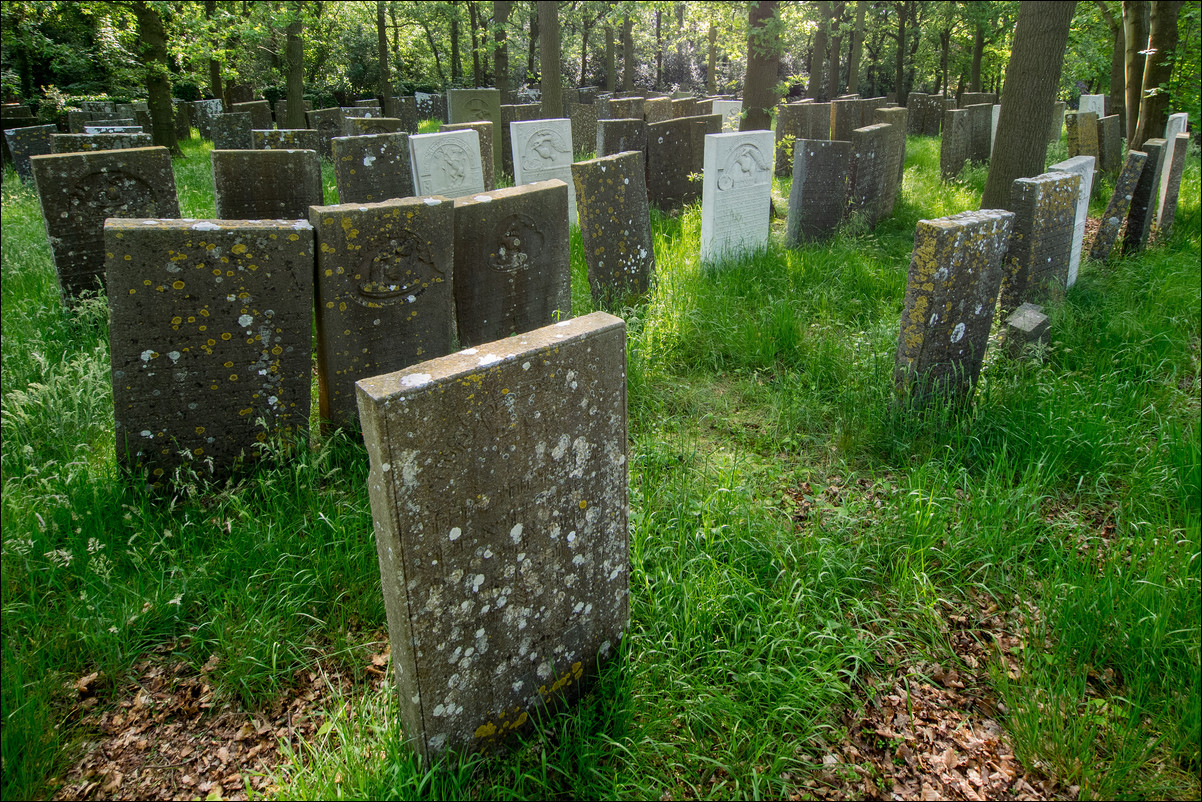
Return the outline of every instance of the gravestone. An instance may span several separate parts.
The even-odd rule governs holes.
[[[416,101],[413,96],[401,96],[394,99],[397,106],[397,115],[402,122],[402,130],[411,133],[418,131],[419,123],[419,118],[417,110]]]
[[[638,151],[642,152],[646,150],[647,125],[642,119],[602,119],[597,121],[596,146],[595,151],[598,158],[604,157],[627,151]]]
[[[940,95],[927,95],[922,99],[925,105],[923,134],[927,136],[939,136],[943,130],[942,126],[945,122],[944,115],[947,110],[955,108],[954,100],[944,98]]]
[[[704,171],[700,244],[700,260],[704,263],[714,263],[763,250],[767,247],[771,209],[771,190],[773,171],[774,134],[766,130],[707,135],[704,141]]]
[[[596,100],[599,93],[599,87],[591,86],[578,87],[576,94],[578,104],[592,105]]]
[[[409,134],[397,133],[355,137],[340,137],[332,139],[333,163],[340,202],[344,204],[379,202],[391,199],[412,197],[416,195],[413,179],[408,141]]]
[[[786,244],[795,247],[809,241],[828,237],[833,234],[846,214],[852,143],[829,140],[798,140],[794,149],[793,179],[790,192],[786,236]]]
[[[218,115],[212,119],[212,137],[214,150],[250,150],[254,148],[252,119],[250,113],[243,112]]]
[[[1105,111],[1105,95],[1099,94],[1082,94],[1079,99],[1079,112],[1084,113],[1094,113],[1099,120],[1106,116]]]
[[[329,108],[308,112],[307,117],[310,128],[317,130],[321,144],[320,154],[327,158],[332,158],[332,152],[330,143],[332,139],[344,135],[344,117],[341,108]]]
[[[1186,154],[1189,146],[1189,134],[1183,132],[1177,134],[1172,142],[1167,143],[1172,149],[1167,159],[1170,168],[1167,174],[1167,181],[1162,188],[1159,200],[1157,215],[1158,240],[1164,242],[1169,237],[1175,218]]]
[[[572,125],[573,143],[574,154],[596,153],[598,123],[595,104],[581,102],[573,105],[568,113]]]
[[[446,97],[440,93],[434,94],[415,91],[414,96],[418,115],[421,120],[433,119],[442,122],[448,122]]]
[[[502,121],[500,111],[500,93],[496,88],[452,89],[448,91],[449,121],[453,123],[479,121],[492,121],[494,133],[500,130]],[[493,156],[494,172],[502,167],[502,137],[494,137],[493,145],[494,149]]]
[[[629,570],[625,326],[620,318],[599,312],[358,382],[358,400],[371,467],[368,481],[402,723],[413,749],[428,762],[450,749],[466,751],[490,747],[542,710],[575,698],[595,674],[598,660],[616,654],[629,620]]]
[[[50,133],[52,154],[64,154],[99,151],[148,148],[152,146],[152,137],[144,133],[122,134],[58,134]]]
[[[57,126],[49,124],[6,129],[4,135],[15,170],[21,180],[27,183],[32,182],[33,178],[29,159],[36,155],[47,155],[51,153],[51,136],[58,132]]]
[[[994,105],[998,103],[997,97],[996,93],[988,92],[962,92],[960,100],[960,107],[966,108],[972,105],[985,104]]]
[[[895,369],[895,384],[899,392],[920,406],[937,395],[961,402],[969,400],[979,374],[988,341],[1003,270],[1003,259],[1009,243],[1014,213],[1003,210],[970,211],[935,220],[920,220],[917,224],[900,327]]]
[[[1047,315],[1043,313],[1043,307],[1032,303],[1023,303],[1006,319],[1004,341],[1012,359],[1019,359],[1034,348],[1046,345],[1048,340],[1049,322]]]
[[[89,124],[84,127],[84,134],[88,135],[101,134],[136,134],[147,133],[141,125],[119,125]],[[57,132],[57,126],[55,126],[55,132]]]
[[[684,98],[674,98],[672,102],[673,112],[673,117],[676,118],[696,116],[699,110],[697,100],[691,96]]]
[[[356,107],[375,108],[380,109],[380,101],[374,97],[372,98],[368,98],[355,100],[353,105]]]
[[[624,98],[614,98],[604,101],[607,105],[608,111],[606,119],[628,119],[633,118],[645,120],[645,103],[643,97],[626,97]]]
[[[541,104],[537,103],[510,105],[501,105],[501,117],[502,121],[499,133],[502,139],[502,157],[501,162],[503,173],[506,177],[513,178],[512,147],[510,137],[510,123],[517,121],[525,121],[538,119],[541,115]]]
[[[359,379],[399,370],[412,364],[451,353],[454,329],[452,275],[453,203],[445,198],[410,198],[374,203],[311,207],[309,217],[316,234],[316,313],[319,401],[321,418],[341,426],[359,427],[354,384]]]
[[[275,103],[275,120],[277,129],[287,130],[288,102],[286,98],[282,98]],[[302,117],[307,117],[308,112],[312,111],[312,105],[310,101],[306,100],[303,104],[305,115]]]
[[[862,127],[863,112],[861,106],[862,100],[848,98],[850,99],[836,99],[830,103],[829,138],[841,141],[851,141],[852,130]]]
[[[112,101],[83,101],[79,104],[83,110],[91,112],[114,114],[116,111],[116,104]]]
[[[874,123],[889,125],[886,147],[884,189],[880,200],[879,217],[887,217],[892,215],[904,176],[906,138],[908,111],[905,107],[885,107],[874,110]]]
[[[979,104],[963,109],[968,113],[970,130],[969,159],[977,164],[989,162],[991,153],[991,134],[993,105],[989,104]]]
[[[1103,263],[1108,259],[1113,248],[1123,221],[1127,215],[1135,188],[1144,169],[1148,154],[1138,151],[1129,151],[1123,168],[1116,182],[1114,191],[1096,231],[1089,258]]]
[[[1014,213],[1010,243],[1006,256],[1000,299],[1001,310],[1005,313],[1016,309],[1025,302],[1040,303],[1062,300],[1068,285],[1069,265],[1075,239],[1075,217],[1082,176],[1056,171],[1029,178],[1021,178],[1014,181],[1008,208]]]
[[[376,118],[380,118],[384,116],[381,108],[374,104],[369,106],[360,106],[340,107],[343,115],[345,131],[345,120],[353,118],[360,118],[365,119]]]
[[[1158,206],[1158,192],[1159,180],[1162,170],[1162,164],[1166,157],[1167,142],[1159,137],[1144,141],[1143,151],[1148,155],[1143,170],[1132,193],[1122,250],[1123,256],[1141,251],[1147,240],[1152,219]]]
[[[594,305],[603,306],[622,302],[627,294],[640,294],[646,291],[655,272],[655,257],[651,232],[645,178],[644,155],[641,151],[631,151],[571,164],[571,170],[574,181],[582,243]]]
[[[226,220],[285,219],[307,219],[309,206],[322,204],[323,200],[320,162],[316,152],[308,150],[212,150],[211,155],[217,216]]]
[[[178,141],[185,141],[191,139],[192,121],[191,105],[183,101],[177,100],[173,100],[173,119],[175,127],[175,134]]]
[[[1068,151],[1070,158],[1078,156],[1098,156],[1098,117],[1091,112],[1068,112],[1065,116],[1065,124],[1067,135]]]
[[[454,289],[459,340],[462,345],[476,345],[531,330],[571,316],[568,205],[568,188],[562,181],[554,180],[461,197],[455,203]]]
[[[1049,134],[1049,143],[1054,144],[1060,140],[1064,126],[1067,104],[1062,101],[1055,101]]]
[[[731,132],[738,131],[740,126],[742,109],[742,102],[733,100],[714,100],[712,103],[712,109],[711,113],[721,114],[723,119],[722,128],[723,132]]]
[[[955,179],[967,162],[971,140],[971,134],[969,114],[966,110],[949,110],[944,113],[943,129],[940,152],[940,173],[943,180]]]
[[[254,149],[259,150],[312,150],[320,153],[321,144],[318,132],[313,129],[281,129],[279,130],[252,130]]]
[[[89,124],[93,122],[93,113],[81,110],[67,109],[67,123],[68,133],[77,134],[84,133],[85,127]]]
[[[131,470],[148,470],[151,484],[165,485],[176,467],[187,464],[200,473],[224,478],[240,459],[257,460],[268,437],[278,434],[305,442],[310,409],[314,235],[308,221],[118,219],[104,224],[104,246],[108,253],[110,332],[117,463]]]
[[[1160,198],[1164,198],[1171,166],[1171,150],[1177,134],[1185,132],[1188,124],[1188,114],[1184,113],[1170,114],[1167,120],[1164,139],[1166,143],[1165,154],[1162,161],[1158,190]]]
[[[1122,163],[1122,140],[1121,119],[1120,115],[1112,115],[1098,120],[1097,136],[1098,140],[1098,160],[1097,169],[1113,177],[1117,175]]]
[[[1047,171],[1052,172],[1056,171],[1074,173],[1081,177],[1075,216],[1075,222],[1067,281],[1067,287],[1071,287],[1076,283],[1083,245],[1083,239],[1092,189],[1095,159],[1091,156],[1078,156],[1050,166]]]
[[[416,195],[440,195],[453,198],[485,192],[479,137],[476,131],[460,130],[437,133],[410,135],[408,140],[410,151],[411,167]]]
[[[577,223],[576,201],[571,169],[573,158],[570,120],[562,118],[511,123],[512,156],[515,174],[515,185],[524,185],[556,179],[563,181],[568,187],[569,194],[568,211],[570,224]]]
[[[169,151],[165,148],[157,147],[61,155],[31,156],[30,161],[63,300],[69,304],[82,292],[95,289],[104,283],[105,258],[103,228],[105,219],[112,217],[179,217],[179,209]]]
[[[212,139],[212,119],[223,112],[223,102],[219,99],[192,101],[193,114],[201,138]]]
[[[890,148],[890,126],[883,123],[855,129],[851,134],[852,150],[849,189],[848,212],[861,215],[869,228],[874,227],[881,214],[882,202],[887,192],[886,182],[888,173],[896,174],[896,166],[888,156]]]
[[[374,117],[344,117],[344,125],[343,132],[345,136],[359,136],[395,133],[403,130],[400,118]]]
[[[775,133],[776,149],[774,161],[776,176],[784,177],[791,174],[793,161],[793,150],[796,140],[809,139],[809,116],[803,111],[804,104],[782,104],[777,105]]]
[[[650,202],[664,208],[671,208],[689,203],[697,199],[701,193],[700,181],[693,180],[692,176],[703,173],[705,135],[721,133],[721,114],[679,118],[647,126],[647,183]]]
[[[493,145],[494,132],[492,123],[488,121],[476,121],[468,123],[451,123],[443,124],[441,130],[472,130],[478,133],[482,172],[485,190],[491,190],[496,188],[496,183],[493,159],[494,150]]]
[[[657,97],[644,100],[643,113],[644,121],[650,123],[657,122],[661,122],[672,119],[674,116],[672,104],[672,99],[668,97]]]
[[[922,135],[925,129],[926,99],[925,93],[911,92],[907,95],[907,107],[908,114],[907,123],[907,134],[912,135]]]
[[[267,100],[260,100],[243,103],[237,103],[231,104],[231,113],[250,113],[252,129],[267,130],[273,128],[273,121],[270,104]]]

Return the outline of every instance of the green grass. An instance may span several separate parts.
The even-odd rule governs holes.
[[[422,769],[402,745],[395,699],[365,683],[363,649],[385,625],[366,487],[366,450],[342,435],[323,438],[288,463],[266,464],[217,489],[186,485],[170,499],[148,497],[119,475],[114,462],[106,309],[102,299],[69,314],[61,307],[36,197],[9,172],[3,188],[1,477],[3,798],[49,796],[85,738],[66,687],[82,674],[103,670],[102,705],[115,703],[140,655],[165,646],[198,666],[219,654],[212,680],[218,692],[252,708],[269,705],[320,659],[362,681],[329,711],[331,726],[276,771],[280,797],[705,797],[785,796],[792,790],[781,774],[806,775],[810,759],[845,739],[840,716],[899,653],[952,664],[940,603],[973,593],[1032,604],[1021,672],[988,669],[1018,755],[1091,798],[1199,796],[1200,594],[1199,157],[1189,156],[1173,238],[1136,257],[1083,266],[1078,284],[1050,313],[1053,336],[1044,363],[989,354],[972,410],[934,410],[916,420],[894,406],[890,381],[915,222],[977,207],[986,169],[971,166],[953,183],[938,181],[938,141],[909,138],[904,188],[893,215],[871,232],[844,231],[829,242],[785,250],[777,227],[769,251],[713,271],[698,264],[699,207],[652,217],[659,279],[650,295],[617,310],[627,319],[631,474],[631,629],[621,651],[580,704],[541,723],[508,754],[452,760],[435,771]],[[192,139],[174,166],[184,216],[214,215],[208,146]],[[578,235],[573,234],[573,313],[592,311]],[[795,527],[788,492],[809,481],[822,513]],[[848,489],[860,478],[881,492],[823,500],[819,491],[837,476]],[[326,201],[333,202],[333,181],[326,164]]]

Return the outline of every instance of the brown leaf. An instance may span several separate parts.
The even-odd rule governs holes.
[[[88,694],[91,690],[91,685],[101,676],[101,672],[97,671],[87,675],[79,679],[74,685],[81,696]]]

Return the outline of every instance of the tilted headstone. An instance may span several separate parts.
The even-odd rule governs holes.
[[[62,299],[68,304],[83,292],[103,286],[105,277],[104,222],[107,218],[179,217],[179,207],[169,151],[161,146],[135,149],[31,157],[30,162],[59,281]]]
[[[411,747],[429,762],[446,751],[483,749],[524,726],[533,714],[576,697],[595,673],[598,660],[616,653],[629,621],[629,581],[625,328],[622,319],[600,312],[358,382],[358,400],[371,467],[368,480],[401,716]]]
[[[1020,178],[1013,182],[1009,208],[1014,214],[1010,244],[1006,255],[1000,299],[1001,308],[1005,314],[1016,309],[1024,302],[1041,303],[1062,300],[1068,285],[1069,265],[1075,239],[1075,218],[1081,175],[1061,172],[1051,172],[1030,178]]]
[[[496,182],[493,158],[494,151],[493,140],[495,134],[493,124],[489,121],[476,121],[464,123],[444,123],[440,129],[444,131],[455,130],[473,130],[478,134],[481,159],[481,164],[485,190],[491,190],[496,188]]]
[[[166,484],[177,466],[190,465],[201,475],[228,476],[240,457],[251,462],[265,453],[260,446],[275,434],[304,441],[310,415],[314,237],[308,221],[111,219],[104,225],[104,246],[108,253],[110,336],[118,464],[134,470],[147,470],[152,484]]]
[[[510,123],[517,121],[525,121],[538,119],[541,115],[541,104],[537,103],[509,105],[501,105],[501,125],[499,132],[502,142],[502,150],[501,169],[506,177],[513,177],[512,147],[510,137]]]
[[[332,142],[334,171],[340,201],[344,204],[379,202],[390,199],[412,197],[416,194],[413,179],[408,141],[409,135],[404,133],[334,138]]]
[[[1152,220],[1158,207],[1158,187],[1163,163],[1166,159],[1167,142],[1159,137],[1144,141],[1143,150],[1148,157],[1134,190],[1129,208],[1122,250],[1123,255],[1139,252],[1145,246],[1150,230]]]
[[[452,276],[453,203],[445,198],[409,198],[378,203],[311,207],[309,219],[316,233],[316,317],[320,418],[358,429],[354,384],[359,379],[399,370],[412,364],[451,353],[454,328]]]
[[[971,133],[969,113],[965,110],[948,110],[944,115],[940,154],[940,175],[945,180],[954,179],[964,167],[968,159],[971,140]]]
[[[1005,321],[1004,341],[1009,355],[1015,359],[1022,358],[1035,347],[1047,345],[1050,319],[1043,312],[1043,307],[1032,303],[1023,303],[1013,311]]]
[[[700,258],[703,263],[714,263],[763,250],[767,247],[771,210],[771,190],[773,171],[774,137],[772,131],[757,131],[709,134],[705,139],[700,246]]]
[[[246,112],[217,115],[211,122],[213,146],[213,150],[250,150],[254,148],[252,117]]]
[[[318,132],[313,129],[281,129],[279,130],[252,130],[254,149],[259,150],[312,150],[320,153],[321,144]]]
[[[1082,94],[1079,99],[1079,112],[1093,112],[1099,120],[1106,116],[1105,111],[1105,95],[1099,94]]]
[[[265,150],[233,151],[212,150],[211,155],[217,216],[226,220],[283,219],[307,219],[309,206],[323,203],[320,161],[315,151],[306,150]]]
[[[1068,153],[1070,158],[1078,156],[1098,156],[1098,117],[1091,112],[1068,112],[1065,116],[1065,125],[1067,136]]]
[[[1077,202],[1070,260],[1066,287],[1072,287],[1076,281],[1082,254],[1084,232],[1092,189],[1095,160],[1093,156],[1078,156],[1048,167],[1049,172],[1056,171],[1074,173],[1081,177]]]
[[[886,143],[885,173],[883,193],[881,197],[878,217],[887,217],[892,215],[901,187],[904,175],[908,110],[903,107],[884,107],[874,110],[874,123],[890,125]]]
[[[572,164],[571,170],[574,181],[580,228],[591,293],[595,304],[603,306],[622,301],[628,293],[640,294],[646,291],[655,272],[655,258],[651,233],[645,179],[644,154],[640,151],[630,151]]]
[[[1158,195],[1163,198],[1167,185],[1171,162],[1171,150],[1177,134],[1185,132],[1188,124],[1188,113],[1175,113],[1168,116],[1166,124],[1164,139],[1166,143],[1165,154],[1163,158],[1158,183]]]
[[[862,101],[858,99],[838,99],[831,102],[830,106],[829,137],[834,140],[845,141],[851,141],[851,134],[854,129],[862,127],[861,123],[863,118]]]
[[[1175,219],[1185,158],[1189,145],[1189,133],[1177,133],[1172,142],[1166,144],[1172,149],[1167,159],[1169,166],[1167,181],[1161,190],[1157,214],[1157,225],[1159,241],[1164,242],[1169,236]]]
[[[937,395],[959,401],[969,400],[979,374],[988,341],[1003,270],[1003,259],[1009,244],[1013,213],[1003,210],[969,211],[936,220],[920,220],[917,224],[900,327],[895,369],[895,384],[900,393],[920,405]]]
[[[647,124],[643,120],[633,119],[603,119],[597,121],[595,152],[598,158],[608,156],[627,151],[646,151]]]
[[[344,117],[344,126],[343,131],[345,136],[359,136],[395,133],[402,131],[403,129],[399,118],[376,117]]]
[[[327,158],[333,157],[330,143],[333,138],[344,135],[344,116],[341,108],[328,108],[307,112],[309,127],[317,130],[322,148],[320,154]]]
[[[15,170],[20,178],[27,183],[32,182],[33,178],[29,159],[36,155],[48,155],[52,153],[51,136],[58,132],[57,125],[49,124],[6,129],[4,134]]]
[[[231,113],[248,113],[251,117],[251,129],[267,130],[273,128],[273,121],[270,104],[266,99],[248,102],[231,104]]]
[[[723,119],[722,128],[723,132],[731,132],[738,131],[740,126],[742,110],[742,102],[730,100],[716,100],[712,102],[712,113],[721,114]]]
[[[449,121],[453,123],[479,121],[492,121],[494,133],[500,130],[502,124],[500,109],[500,91],[494,88],[475,88],[473,89],[452,89],[448,91]],[[493,145],[494,149],[493,156],[494,172],[502,167],[502,144],[501,137],[494,137]]]
[[[991,112],[990,149],[990,156],[992,159],[992,152],[996,139],[997,128],[1000,117],[1001,104],[993,104]]]
[[[1135,188],[1143,171],[1148,157],[1146,153],[1138,151],[1129,151],[1123,168],[1116,182],[1114,191],[1101,220],[1090,251],[1090,258],[1096,261],[1104,262],[1108,259],[1116,241],[1121,226],[1128,213]]]
[[[890,126],[883,123],[855,129],[851,134],[852,151],[849,190],[849,212],[860,214],[870,228],[874,226],[881,215],[882,202],[887,191],[887,175],[897,167],[888,158],[891,137]]]
[[[475,345],[531,330],[571,316],[568,205],[568,188],[562,181],[555,180],[457,198],[455,206],[454,284],[458,333],[461,345]]]
[[[570,120],[563,118],[511,123],[512,154],[516,186],[557,179],[566,182],[569,192],[569,223],[577,223],[576,201],[571,169],[573,158]]]
[[[673,98],[673,114],[674,118],[689,117],[698,115],[698,101],[691,97],[685,98]]]
[[[222,100],[218,99],[193,101],[192,106],[195,120],[201,138],[212,139],[212,119],[224,111]]]
[[[1098,140],[1098,158],[1097,169],[1113,177],[1117,175],[1122,163],[1122,119],[1120,115],[1112,115],[1098,120],[1097,136]]]
[[[1052,119],[1050,124],[1049,137],[1049,143],[1054,144],[1060,140],[1063,131],[1067,106],[1065,102],[1057,100],[1054,104]]]
[[[672,103],[672,99],[668,97],[657,97],[644,100],[643,108],[643,114],[645,122],[651,123],[656,122],[661,122],[674,118]]]
[[[469,130],[460,130],[437,133],[410,135],[408,141],[410,150],[411,166],[415,190],[418,195],[440,195],[453,198],[485,192],[479,137],[477,132]]]
[[[86,152],[145,148],[153,146],[151,135],[143,133],[123,134],[55,134],[50,134],[52,154],[65,154]]]
[[[808,241],[825,238],[833,234],[845,217],[846,211],[851,159],[852,143],[830,140],[797,140],[794,149],[793,176],[789,201],[786,236],[786,242],[794,247]]]
[[[969,159],[976,163],[985,163],[989,161],[991,153],[992,104],[978,104],[964,109],[969,114]]]

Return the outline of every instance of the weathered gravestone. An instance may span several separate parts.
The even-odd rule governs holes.
[[[380,101],[374,97],[372,98],[367,98],[355,100],[353,104],[355,107],[368,108],[380,108]]]
[[[461,345],[475,345],[531,330],[571,316],[568,205],[568,188],[562,181],[554,180],[461,197],[455,202],[454,286],[458,332]]]
[[[487,748],[543,710],[575,697],[592,677],[598,660],[615,653],[629,622],[625,324],[617,317],[600,312],[358,382],[358,400],[371,467],[369,487],[402,722],[413,749],[428,761],[447,751]]]
[[[839,99],[832,101],[830,105],[829,138],[841,141],[851,141],[851,134],[854,129],[862,127],[861,122],[863,118],[862,102],[859,98],[850,99]]]
[[[804,109],[806,105],[813,104],[804,101],[799,103],[781,104],[777,106],[775,133],[776,146],[775,159],[775,175],[782,177],[790,175],[792,171],[793,159],[793,151],[796,141],[803,139],[815,139],[810,134],[810,118]]]
[[[925,93],[911,92],[907,96],[907,109],[908,113],[907,124],[907,134],[912,135],[922,135],[925,130],[925,118],[927,107]]]
[[[501,110],[502,123],[499,132],[502,142],[502,150],[501,169],[506,177],[512,178],[514,174],[512,155],[511,132],[510,123],[517,121],[526,121],[539,119],[541,115],[541,104],[537,103],[502,105]]]
[[[1082,94],[1079,99],[1079,112],[1084,113],[1094,113],[1099,120],[1106,116],[1105,111],[1105,95],[1097,94]]]
[[[453,198],[485,191],[478,132],[463,130],[428,134],[409,135],[409,141],[411,168],[417,195],[440,195]]]
[[[712,109],[711,113],[722,114],[722,130],[725,132],[734,132],[739,130],[742,107],[742,102],[733,100],[714,100],[712,103]]]
[[[13,163],[14,168],[21,180],[30,183],[33,179],[29,158],[36,155],[48,155],[52,152],[51,136],[57,133],[58,127],[51,124],[5,129],[4,134]]]
[[[143,133],[121,134],[53,134],[50,134],[52,154],[65,154],[86,152],[145,148],[153,146],[151,135]]]
[[[212,136],[211,122],[214,117],[223,113],[223,102],[219,99],[193,101],[192,106],[199,134],[202,138],[211,140]]]
[[[321,154],[327,158],[333,157],[330,143],[332,139],[344,135],[344,116],[341,108],[329,108],[307,112],[309,127],[317,130],[321,144]]]
[[[476,121],[464,123],[444,123],[440,129],[444,131],[457,130],[472,130],[478,134],[482,173],[485,190],[493,190],[496,186],[496,181],[493,157],[494,151],[493,143],[494,133],[493,124],[489,121]]]
[[[674,98],[672,102],[673,110],[673,117],[678,118],[695,116],[699,113],[698,102],[694,97],[686,97],[684,98]]]
[[[357,137],[339,137],[332,140],[334,172],[340,201],[344,204],[379,202],[390,199],[414,197],[415,193],[408,142],[409,134],[397,133]]]
[[[381,108],[374,104],[369,106],[361,106],[339,107],[343,115],[345,131],[345,120],[354,118],[369,119],[380,118],[384,116]]]
[[[286,130],[288,127],[287,123],[288,117],[288,102],[286,98],[282,98],[275,103],[275,122],[278,129]],[[305,100],[303,104],[305,114],[301,115],[303,120],[308,112],[312,110],[310,101]]]
[[[1047,171],[1052,172],[1058,171],[1078,174],[1081,178],[1077,202],[1070,260],[1066,287],[1071,287],[1076,283],[1082,253],[1084,232],[1092,189],[1095,159],[1091,156],[1078,156],[1050,166]]]
[[[1167,119],[1164,139],[1166,143],[1165,153],[1162,162],[1158,185],[1159,197],[1164,197],[1171,165],[1171,150],[1177,134],[1185,132],[1188,124],[1188,113],[1176,113],[1170,115]]]
[[[1139,151],[1129,151],[1123,168],[1116,182],[1113,194],[1102,217],[1091,248],[1090,258],[1097,261],[1104,262],[1108,259],[1116,241],[1122,222],[1126,218],[1134,192],[1147,160],[1147,154]]]
[[[574,181],[580,228],[591,293],[595,304],[606,306],[623,300],[628,293],[645,293],[655,272],[655,258],[651,233],[645,179],[644,154],[640,151],[631,151],[571,164],[571,170]]]
[[[971,133],[969,116],[967,110],[954,110],[945,111],[940,152],[940,175],[945,180],[954,179],[961,171],[968,159]]]
[[[895,173],[896,167],[888,157],[890,146],[890,126],[883,123],[855,129],[851,134],[852,151],[849,190],[848,212],[860,215],[870,229],[875,225],[881,214],[882,201],[887,191],[886,184],[889,172]]]
[[[108,253],[110,336],[118,463],[127,468],[148,471],[152,484],[164,484],[179,465],[191,465],[198,473],[227,476],[239,458],[258,459],[268,437],[278,434],[304,441],[310,410],[314,236],[308,221],[156,220],[119,219],[104,224],[104,246]]]
[[[1062,101],[1056,101],[1054,105],[1053,113],[1049,131],[1049,143],[1054,144],[1060,140],[1064,126],[1067,104]]]
[[[1048,340],[1049,320],[1042,306],[1030,303],[1022,303],[1005,321],[1004,341],[1008,352],[1013,359],[1021,358],[1040,346],[1045,346]]]
[[[1081,176],[1072,173],[1050,172],[1030,178],[1020,178],[1013,182],[1009,208],[1014,214],[1011,237],[1005,260],[1000,302],[1003,313],[1013,311],[1025,302],[1040,303],[1062,300],[1068,286],[1069,266],[1075,240],[1075,219]]]
[[[173,118],[175,130],[175,134],[178,141],[185,141],[191,139],[192,123],[192,108],[190,104],[179,100],[173,100]]]
[[[1097,169],[1113,177],[1117,176],[1122,163],[1122,120],[1120,115],[1112,115],[1098,120],[1097,134],[1098,138],[1098,156]]]
[[[1138,252],[1146,243],[1158,201],[1158,188],[1162,165],[1165,159],[1166,143],[1164,139],[1155,138],[1144,141],[1143,150],[1147,155],[1147,160],[1133,191],[1128,214],[1122,252],[1125,255]]]
[[[401,121],[397,118],[375,117],[352,117],[348,116],[344,118],[343,136],[358,136],[394,133],[402,131]]]
[[[1065,126],[1067,134],[1067,145],[1070,158],[1078,156],[1098,156],[1098,117],[1091,112],[1068,112],[1065,116]]]
[[[500,108],[500,91],[494,88],[476,88],[472,89],[452,89],[448,91],[449,121],[453,123],[480,121],[492,121],[494,133],[500,130],[502,122]],[[502,144],[501,137],[494,137],[493,146],[493,156],[494,172],[502,167]]]
[[[613,98],[602,102],[607,105],[606,119],[626,119],[633,118],[645,120],[645,102],[643,97],[628,97],[624,98]]]
[[[939,395],[957,401],[969,401],[979,373],[988,341],[1003,270],[1003,261],[1009,242],[1014,213],[1003,210],[969,211],[936,220],[920,220],[916,226],[914,250],[909,270],[895,366],[895,384],[899,392],[918,406]]]
[[[1164,242],[1169,236],[1175,219],[1185,158],[1189,145],[1189,133],[1178,133],[1172,142],[1166,144],[1173,149],[1168,157],[1169,169],[1166,182],[1162,188],[1157,211],[1157,225],[1159,241]]]
[[[565,182],[569,191],[569,223],[576,224],[577,218],[575,194],[571,170],[573,157],[570,119],[545,119],[541,120],[511,123],[511,137],[515,184],[522,185],[557,179]]]
[[[221,114],[213,118],[211,123],[213,150],[252,150],[254,146],[252,118],[248,112]]]
[[[978,104],[964,108],[969,118],[969,145],[968,152],[969,160],[978,163],[985,163],[989,161],[991,153],[991,135],[993,106],[989,104]]]
[[[165,147],[30,157],[30,161],[63,299],[68,305],[80,294],[103,286],[105,277],[104,222],[107,218],[178,217],[180,213],[169,152]]]
[[[996,139],[997,128],[1000,117],[1001,105],[999,104],[993,104],[991,112],[990,150],[990,157],[992,157],[992,152]]]
[[[278,130],[252,130],[254,150],[310,150],[320,153],[321,143],[318,132],[313,129],[282,129]]]
[[[602,119],[597,121],[595,150],[597,157],[604,157],[627,151],[646,151],[647,124],[643,120],[633,119]]]
[[[432,119],[442,122],[448,121],[446,96],[439,94],[433,94],[421,92],[415,92],[414,97],[418,115],[421,120]]]
[[[773,171],[774,136],[771,131],[749,131],[709,135],[705,137],[700,244],[700,258],[703,263],[715,263],[767,248],[771,209],[771,190]]]
[[[665,121],[674,118],[672,99],[668,97],[657,97],[644,100],[643,108],[643,115],[645,122],[649,123]]]
[[[323,200],[320,162],[316,152],[308,150],[269,150],[231,151],[213,150],[211,154],[217,216],[226,220],[286,219],[307,219],[309,206],[321,204]]]
[[[988,92],[962,92],[960,99],[960,107],[965,108],[973,105],[984,104],[994,105],[998,103],[996,93]]]
[[[886,139],[885,174],[883,191],[880,200],[878,218],[892,216],[904,175],[906,138],[908,111],[905,107],[885,107],[874,110],[874,122],[890,126]]]
[[[945,112],[955,108],[954,99],[944,99],[941,95],[927,95],[920,99],[924,105],[924,127],[922,133],[927,136],[939,136],[945,121]]]
[[[596,148],[598,125],[595,105],[581,102],[573,105],[568,114],[572,127],[574,154],[596,153]]]
[[[251,129],[267,130],[273,128],[273,121],[270,103],[266,99],[248,102],[231,104],[231,113],[248,113],[251,118]]]
[[[67,133],[78,134],[84,133],[85,127],[89,124],[93,122],[93,113],[80,110],[67,109]],[[7,131],[7,121],[0,121],[0,124],[4,124]]]
[[[415,98],[412,96],[400,96],[393,99],[396,103],[397,108],[396,115],[402,122],[402,130],[412,133],[417,131],[419,126],[419,120]]]
[[[452,274],[453,203],[445,198],[409,198],[378,203],[311,207],[309,219],[316,232],[316,312],[319,401],[321,418],[336,424],[359,428],[354,383],[360,379],[393,371],[451,352],[454,328]]]
[[[89,136],[97,134],[124,134],[126,135],[147,133],[142,126],[138,125],[124,126],[95,124],[97,125],[87,125],[84,129],[84,134]]]
[[[831,140],[803,140],[795,142],[793,176],[789,201],[786,237],[787,244],[795,247],[805,242],[827,237],[835,231],[845,217],[851,158],[851,143]]]
[[[692,176],[702,172],[704,167],[704,144],[706,135],[720,133],[721,119],[720,114],[694,117],[684,117],[647,126],[647,183],[650,202],[664,208],[671,208],[693,202],[700,194],[700,182],[693,180]]]

